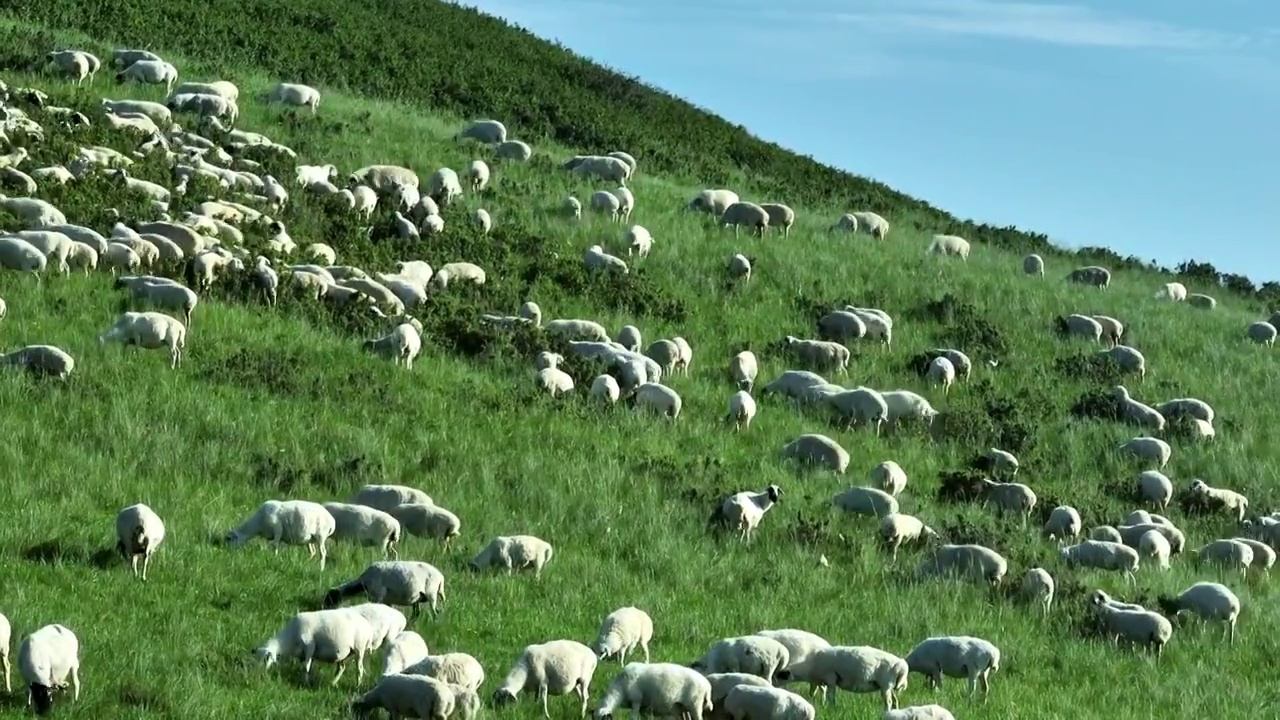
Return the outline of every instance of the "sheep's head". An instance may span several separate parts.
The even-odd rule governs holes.
[[[268,645],[263,645],[252,652],[258,658],[263,661],[264,665],[269,668],[277,662],[277,653],[275,649]]]
[[[782,496],[783,492],[778,485],[770,485],[766,490],[766,495],[771,502],[778,502]]]
[[[115,83],[118,85],[124,84],[126,77],[124,72],[118,72],[115,77]]]
[[[1200,479],[1195,479],[1189,487],[1189,492],[1195,494],[1201,494],[1207,491],[1209,486]]]
[[[516,700],[516,696],[511,690],[504,688],[497,688],[492,695],[492,705],[496,708],[500,708],[510,704]]]

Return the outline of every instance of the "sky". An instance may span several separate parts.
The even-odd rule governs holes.
[[[769,141],[856,174],[868,176],[963,218],[1041,232],[1063,247],[1101,246],[1171,267],[1191,258],[1260,282],[1280,279],[1280,253],[1273,252],[1280,228],[1280,2],[1271,0],[1095,0],[1048,2],[989,0],[596,0],[464,0],[462,4],[505,19],[573,51],[704,107]]]

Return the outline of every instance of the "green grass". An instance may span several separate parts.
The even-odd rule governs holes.
[[[432,53],[470,26],[477,46],[501,54],[498,24],[439,5],[368,7],[357,24],[321,0],[300,4],[367,54],[343,64],[328,44],[303,57],[319,28],[308,22],[248,24],[243,50],[213,51],[229,37],[197,4],[172,3],[151,34],[135,33],[139,2],[71,13],[74,4],[47,0],[10,11],[58,27],[108,27],[121,44],[152,43],[188,80],[231,79],[248,99],[276,79],[327,81],[319,118],[290,122],[243,99],[241,125],[295,148],[304,162],[332,162],[345,172],[372,162],[405,163],[425,176],[438,166],[460,167],[485,150],[452,142],[462,113],[499,116],[539,154],[529,165],[497,167],[490,190],[446,214],[446,234],[411,249],[384,238],[388,215],[380,213],[373,242],[353,222],[299,193],[282,218],[299,244],[320,239],[338,248],[340,262],[386,271],[395,259],[477,262],[490,272],[486,287],[449,292],[418,313],[427,329],[424,352],[410,373],[361,352],[358,341],[378,328],[286,298],[274,313],[251,301],[244,282],[231,281],[201,298],[181,369],[171,373],[164,355],[99,348],[94,340],[120,310],[108,276],[34,279],[0,274],[10,317],[0,322],[0,346],[55,343],[77,357],[76,374],[65,384],[0,375],[0,466],[6,469],[0,605],[19,638],[46,622],[64,623],[81,637],[84,690],[76,713],[103,717],[344,718],[355,678],[303,687],[294,671],[264,672],[250,654],[290,617],[375,559],[372,550],[337,546],[323,574],[301,548],[230,550],[212,543],[269,498],[342,499],[367,481],[419,486],[463,519],[463,536],[455,549],[408,538],[401,557],[427,559],[446,573],[449,602],[441,617],[416,624],[434,651],[469,651],[487,668],[486,697],[526,644],[564,637],[590,642],[607,611],[634,603],[655,618],[654,658],[689,663],[718,638],[780,627],[806,628],[841,644],[871,644],[902,655],[930,634],[974,634],[999,644],[1006,659],[987,704],[971,704],[956,681],[935,697],[915,675],[903,703],[941,702],[962,718],[1030,717],[1064,704],[1083,717],[1243,716],[1276,700],[1268,661],[1280,620],[1269,585],[1228,580],[1246,605],[1235,649],[1194,627],[1178,630],[1161,663],[1079,636],[1085,588],[1146,602],[1209,576],[1179,557],[1168,575],[1144,569],[1136,595],[1114,576],[1060,569],[1050,544],[979,509],[937,501],[938,477],[991,445],[1016,452],[1046,511],[1059,501],[1080,508],[1087,526],[1118,522],[1133,504],[1123,493],[1138,470],[1110,451],[1140,431],[1111,422],[1071,419],[1069,407],[1114,379],[1063,376],[1057,363],[1092,351],[1052,336],[1051,319],[1069,311],[1119,316],[1151,366],[1146,383],[1127,383],[1146,402],[1193,395],[1213,403],[1221,418],[1214,443],[1171,439],[1176,452],[1166,472],[1182,487],[1195,477],[1247,493],[1259,512],[1274,506],[1272,428],[1280,411],[1257,397],[1273,375],[1268,353],[1242,337],[1259,304],[1186,278],[1189,288],[1221,296],[1213,313],[1155,301],[1150,295],[1168,276],[1133,266],[1118,267],[1105,293],[1069,285],[1060,278],[1084,260],[1048,251],[1045,279],[1020,276],[1020,254],[1034,237],[983,229],[967,264],[922,256],[930,232],[966,229],[851,178],[847,198],[870,203],[874,192],[894,228],[885,244],[825,232],[846,205],[815,189],[829,172],[772,151],[755,164],[743,135],[699,165],[675,139],[681,128],[584,120],[578,131],[513,112],[507,92],[532,41],[475,67],[371,50],[375,34],[440,16],[454,19],[412,45]],[[718,422],[730,393],[726,360],[747,343],[762,357],[761,384],[793,365],[767,348],[784,334],[811,335],[814,311],[847,302],[884,308],[896,318],[894,349],[858,346],[847,383],[921,390],[943,411],[945,432],[932,440],[916,429],[881,438],[830,428],[823,417],[765,398],[751,433],[734,434]],[[634,322],[649,340],[681,334],[695,349],[691,376],[670,379],[686,403],[675,424],[575,398],[555,402],[533,393],[530,354],[546,345],[535,336],[500,337],[477,326],[479,312],[510,313],[528,298],[552,317],[593,317],[612,331]],[[1009,557],[1011,582],[1041,563],[1060,580],[1060,609],[1047,619],[1003,594],[963,585],[906,583],[919,554],[906,552],[893,567],[874,543],[875,522],[836,517],[827,500],[886,458],[898,461],[911,477],[901,505],[953,539],[987,542]],[[555,162],[574,151],[552,140],[574,137],[589,151],[631,150],[639,159],[634,220],[654,232],[654,253],[624,278],[586,277],[579,258],[587,245],[620,237],[621,229],[593,219],[574,226],[553,216],[564,196],[598,189],[560,172]],[[757,198],[803,176],[791,201],[800,216],[789,240],[732,238],[679,211],[699,187],[726,184]],[[12,85],[33,84],[88,112],[102,95],[161,98],[159,91],[112,87],[108,72],[83,91],[28,72],[48,48],[72,45],[104,53],[112,44],[10,21],[1,25]],[[160,512],[171,532],[144,587],[112,558],[114,512],[140,500]],[[462,567],[494,534],[537,534],[557,547],[542,580],[471,575]],[[750,548],[705,535],[706,516],[724,493],[771,484],[786,490]],[[781,445],[803,431],[836,436],[853,458],[848,478],[799,473],[776,458]],[[943,397],[905,370],[910,356],[938,345],[961,347],[978,361],[974,379]],[[50,195],[72,220],[108,230],[105,208],[142,209],[105,181],[90,180]],[[78,142],[128,147],[123,138],[96,128],[80,139],[57,134],[33,148],[29,168],[66,161]],[[1236,532],[1228,521],[1172,510],[1193,547]],[[757,258],[750,287],[726,290],[721,265],[735,251]],[[438,84],[395,102],[384,97],[434,66]],[[465,212],[483,205],[495,216],[489,239],[466,227]],[[561,96],[572,111],[614,118],[607,101]],[[840,697],[858,718],[878,716],[875,696]],[[165,167],[148,160],[134,174],[163,182]],[[592,686],[597,699],[617,666],[605,663]],[[25,714],[20,690],[0,714]],[[570,718],[572,700],[553,702],[555,717]],[[180,30],[192,17],[208,22],[201,33]],[[572,367],[584,390],[595,369]],[[384,96],[381,101],[338,91],[334,85]],[[537,717],[528,700],[507,715]]]

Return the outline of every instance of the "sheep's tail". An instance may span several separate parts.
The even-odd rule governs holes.
[[[357,579],[343,584],[329,590],[326,594],[322,602],[323,607],[327,609],[335,607],[341,603],[344,599],[356,596],[365,592],[365,586],[362,580],[358,578]]]

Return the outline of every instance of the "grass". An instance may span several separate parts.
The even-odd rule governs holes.
[[[1161,664],[1080,635],[1087,587],[1145,602],[1209,576],[1180,557],[1167,575],[1144,569],[1137,594],[1115,576],[1062,570],[1049,543],[976,507],[937,501],[938,478],[992,445],[1016,452],[1045,512],[1060,501],[1080,508],[1087,526],[1119,522],[1134,503],[1124,493],[1138,470],[1110,450],[1140,431],[1111,422],[1073,419],[1068,408],[1115,378],[1063,375],[1060,362],[1092,351],[1052,336],[1052,317],[1073,311],[1119,316],[1151,365],[1148,380],[1127,383],[1146,402],[1193,395],[1213,403],[1221,418],[1214,443],[1178,440],[1167,472],[1181,488],[1197,477],[1247,493],[1260,512],[1274,506],[1272,428],[1280,410],[1256,398],[1273,374],[1270,353],[1242,337],[1259,304],[1187,278],[1189,288],[1221,296],[1213,313],[1155,301],[1150,295],[1168,276],[1133,266],[1118,267],[1107,292],[1067,285],[1060,279],[1082,260],[1048,251],[1045,279],[1020,276],[1020,256],[991,231],[965,264],[922,256],[933,216],[888,202],[889,242],[826,233],[844,207],[805,185],[790,240],[735,238],[679,211],[696,189],[729,178],[766,193],[770,176],[681,173],[676,142],[628,135],[640,164],[634,220],[654,232],[655,251],[624,278],[587,277],[579,266],[582,249],[623,231],[596,219],[570,225],[553,214],[565,195],[599,189],[558,171],[566,129],[543,124],[533,163],[497,167],[491,189],[447,213],[445,235],[409,249],[385,238],[388,216],[380,213],[370,241],[350,219],[301,195],[281,217],[298,242],[322,240],[337,248],[342,262],[385,271],[395,259],[472,260],[490,271],[484,289],[451,291],[418,313],[427,329],[424,352],[410,373],[361,352],[358,340],[378,331],[367,321],[331,315],[292,298],[268,312],[235,280],[201,298],[181,369],[171,373],[163,353],[123,353],[94,341],[120,308],[108,276],[34,279],[0,274],[10,317],[0,322],[0,346],[55,343],[77,357],[77,372],[67,384],[0,374],[0,463],[8,521],[0,531],[0,606],[19,637],[48,622],[64,623],[80,635],[85,687],[76,713],[108,717],[346,717],[353,682],[303,684],[294,670],[263,672],[250,653],[289,618],[375,559],[373,551],[337,545],[324,573],[296,547],[274,557],[260,544],[234,551],[213,542],[269,498],[342,499],[367,481],[419,486],[463,519],[463,537],[451,552],[419,538],[404,541],[401,557],[426,559],[445,571],[450,599],[442,616],[416,624],[433,650],[473,653],[487,669],[486,696],[526,644],[564,637],[590,642],[607,611],[634,603],[656,620],[655,659],[689,663],[718,638],[780,627],[805,627],[841,644],[871,644],[902,655],[927,635],[973,634],[997,643],[1006,656],[988,703],[970,704],[959,681],[934,696],[915,675],[903,703],[941,702],[961,717],[1024,717],[1064,703],[1081,716],[1242,716],[1275,700],[1268,660],[1280,621],[1269,584],[1228,580],[1245,605],[1236,648],[1195,627],[1178,630]],[[896,318],[894,348],[857,347],[847,383],[920,390],[945,413],[938,438],[911,429],[883,438],[831,428],[823,417],[765,398],[751,433],[735,434],[717,422],[733,389],[724,364],[744,344],[760,354],[762,382],[793,365],[768,349],[783,334],[810,335],[815,312],[849,302],[884,308]],[[681,334],[695,348],[691,376],[670,379],[685,401],[676,424],[575,398],[555,402],[533,393],[530,354],[545,344],[534,336],[500,337],[476,325],[479,312],[511,313],[525,299],[537,300],[548,317],[590,317],[612,330],[634,322],[649,340]],[[425,176],[438,166],[460,167],[485,150],[452,142],[461,118],[417,104],[432,98],[373,99],[326,88],[319,116],[294,122],[242,100],[242,125],[295,148],[303,160],[351,169],[373,162],[405,163]],[[901,505],[954,540],[987,542],[1010,558],[1012,585],[1033,565],[1045,565],[1060,581],[1060,609],[1047,619],[1008,595],[965,585],[907,583],[919,554],[905,551],[894,566],[874,544],[875,522],[836,517],[827,500],[885,459],[897,460],[911,477]],[[50,90],[56,103],[91,109],[101,95],[161,98],[154,90],[110,87],[108,76],[82,91],[30,71],[48,48],[73,45],[103,53],[110,44],[9,19],[0,25],[12,70],[3,79]],[[187,79],[231,78],[249,98],[275,80],[235,49],[211,59],[218,28],[147,36]],[[114,512],[139,500],[159,511],[170,531],[144,587],[110,553]],[[724,493],[772,483],[786,491],[749,548],[705,535],[706,516]],[[494,534],[539,535],[557,548],[542,580],[471,575],[463,566]],[[801,432],[828,432],[854,457],[848,478],[800,472],[776,459],[778,448]],[[943,397],[905,370],[913,354],[936,346],[960,346],[978,361],[974,379]],[[93,179],[52,196],[72,220],[107,230],[106,207],[143,211],[106,181]],[[385,96],[403,59],[382,64],[315,63],[334,84]],[[297,33],[248,31],[244,47],[282,47],[262,63],[277,74],[315,35],[296,21]],[[31,168],[66,161],[77,143],[127,144],[97,127],[81,139],[57,135],[32,148]],[[1193,547],[1237,532],[1230,521],[1171,512]],[[65,2],[46,1],[14,10],[58,28],[84,28]],[[755,276],[746,289],[724,288],[722,262],[735,251],[755,256]],[[448,65],[439,72],[461,95],[493,78]],[[465,212],[483,205],[495,216],[489,239],[466,227]],[[840,699],[861,718],[878,715],[874,695]],[[165,28],[204,11],[202,6],[172,3]],[[378,20],[342,31],[366,49]],[[123,20],[108,25],[122,44],[143,44]],[[134,174],[163,182],[166,169],[148,160]],[[597,699],[617,667],[605,663],[592,686]],[[312,0],[315,18],[345,22],[335,9]],[[25,714],[20,688],[0,716]],[[572,700],[553,702],[555,717],[570,718]],[[595,370],[580,363],[573,371],[584,388]],[[534,702],[503,713],[536,718]],[[494,110],[520,138],[526,127]],[[463,12],[427,4],[422,12]]]

